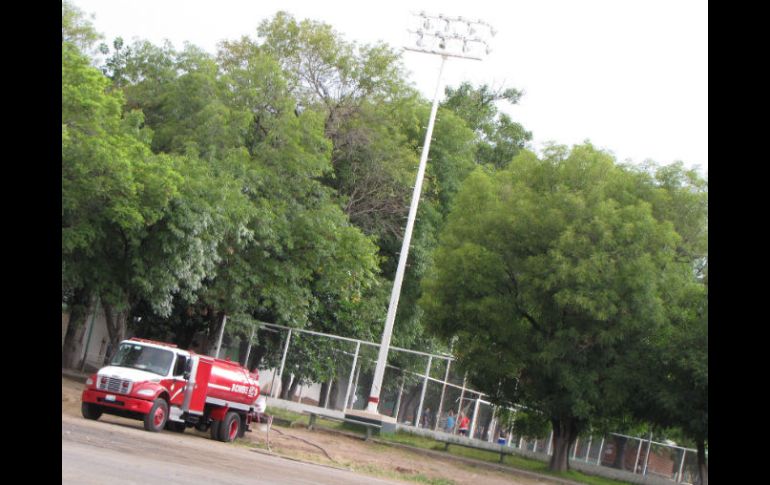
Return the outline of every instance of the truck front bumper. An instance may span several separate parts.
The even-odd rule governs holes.
[[[82,402],[86,402],[110,408],[145,414],[149,413],[150,409],[152,408],[153,402],[147,400],[131,397],[124,395],[92,389],[84,389],[82,396]]]

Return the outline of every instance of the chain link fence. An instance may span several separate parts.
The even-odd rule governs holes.
[[[239,361],[244,366],[258,361],[262,394],[339,411],[365,409],[371,385],[379,344],[361,340],[262,323],[254,335],[226,336],[219,357]],[[391,347],[382,385],[379,408],[381,414],[393,417],[402,425],[458,435],[461,415],[470,419],[468,436],[474,439],[525,450],[547,459],[552,451],[552,432],[545,436],[520,436],[498,423],[495,406],[484,399],[484,394],[468,387],[464,377],[455,373],[451,356]],[[692,484],[697,482],[698,472],[696,450],[665,443],[658,443],[647,438],[611,433],[604,436],[580,436],[570,450],[571,461],[628,472],[640,476],[668,480],[674,483]]]

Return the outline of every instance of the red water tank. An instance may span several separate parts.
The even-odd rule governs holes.
[[[211,397],[217,398],[249,405],[253,405],[259,395],[260,390],[259,385],[259,377],[256,369],[253,374],[237,363],[230,361],[201,356],[201,359],[212,360],[212,366],[211,374],[209,379],[207,395]]]

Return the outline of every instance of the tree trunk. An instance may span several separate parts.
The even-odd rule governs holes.
[[[289,400],[293,400],[293,397],[296,393],[296,391],[299,385],[299,380],[300,379],[296,378],[292,381],[290,388],[289,387],[288,398]]]
[[[615,436],[614,438],[616,445],[616,450],[614,459],[612,467],[618,469],[624,469],[624,463],[628,440],[626,437]]]
[[[415,412],[412,416],[403,414],[411,407],[412,403],[417,396],[417,386],[415,386],[406,391],[406,399],[402,399],[402,400],[398,416],[402,418],[402,421],[407,420],[413,421],[417,417]],[[412,423],[413,425],[416,423]]]
[[[698,467],[700,480],[698,485],[708,485],[708,466],[705,451],[705,444],[704,440],[697,440],[697,451]]]
[[[281,389],[280,398],[288,401],[290,394],[290,385],[292,381],[292,376],[290,372],[285,372],[284,370],[284,374],[281,378]]]
[[[569,470],[569,452],[570,448],[575,441],[578,435],[577,424],[573,418],[567,418],[563,419],[551,418],[553,429],[553,453],[549,465],[549,470],[555,472],[565,472]]]
[[[318,405],[320,407],[325,407],[326,403],[326,397],[327,391],[329,388],[329,382],[328,380],[324,382],[322,382],[320,390]]]
[[[74,294],[69,307],[69,316],[64,333],[62,348],[62,367],[73,367],[77,366],[77,362],[73,362],[76,344],[75,339],[76,332],[85,321],[93,306],[91,295],[84,290],[77,290]]]
[[[332,388],[329,394],[329,401],[328,409],[337,409],[338,393],[340,392],[339,387],[339,379],[333,379],[332,382]]]
[[[126,302],[123,310],[116,311],[113,305],[105,303],[102,299],[102,308],[104,309],[107,329],[110,340],[110,346],[106,358],[109,360],[117,349],[120,342],[126,338],[127,330],[127,323],[130,311],[130,305]]]
[[[213,311],[213,309],[209,308],[209,325],[208,334],[204,344],[205,346],[204,355],[215,356],[220,332],[225,319],[225,313],[220,311],[220,312]]]

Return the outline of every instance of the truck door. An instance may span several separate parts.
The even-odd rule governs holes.
[[[171,394],[170,399],[170,404],[181,407],[183,404],[185,397],[185,389],[187,382],[185,374],[188,364],[189,357],[181,354],[177,354],[171,378],[172,378],[171,386],[170,390]]]
[[[193,355],[188,365],[189,377],[184,394],[185,398],[183,410],[195,414],[203,414],[207,390],[212,368],[212,361],[197,355]]]

